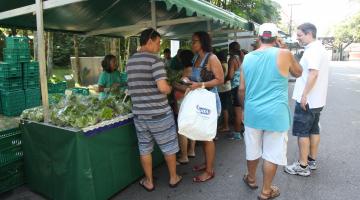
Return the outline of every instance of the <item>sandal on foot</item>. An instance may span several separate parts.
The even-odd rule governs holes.
[[[182,176],[178,176],[179,178],[179,180],[174,184],[169,183],[169,187],[174,188],[175,188],[179,185],[183,178]]]
[[[255,181],[250,181],[249,179],[249,175],[247,174],[245,174],[243,178],[244,183],[251,189],[254,190],[258,188],[258,184],[257,186]]]
[[[155,186],[152,187],[154,188],[147,188],[145,185],[145,179],[142,179],[139,183],[139,185],[143,187],[147,192],[151,192],[155,190]]]
[[[200,175],[193,178],[193,182],[198,182],[196,183],[204,182],[208,181],[214,178],[215,176],[215,172],[213,171],[214,172],[209,172],[205,171],[205,172],[208,176],[207,178],[203,179],[200,178]]]
[[[195,158],[195,154],[193,155],[188,155],[188,158]]]
[[[189,163],[189,161],[183,161],[177,160],[177,165],[185,165]]]
[[[204,162],[203,164],[197,165],[192,168],[192,171],[197,172],[198,172],[202,171],[206,169],[206,165]]]
[[[262,192],[261,193],[258,197],[258,200],[271,200],[279,196],[280,196],[280,191],[278,187],[276,186],[271,186],[271,192],[268,194],[266,194]]]

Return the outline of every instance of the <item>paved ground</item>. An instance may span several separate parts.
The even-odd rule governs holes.
[[[280,187],[281,195],[278,199],[308,200],[360,199],[360,174],[358,170],[360,166],[360,150],[359,146],[360,122],[360,62],[343,62],[341,63],[332,63],[329,89],[328,104],[321,115],[322,137],[319,159],[319,169],[313,172],[310,177],[291,176],[284,173],[282,168],[279,168],[274,183]],[[191,161],[190,165],[179,166],[178,172],[185,177],[182,183],[177,189],[170,189],[167,185],[168,178],[166,166],[162,166],[154,170],[154,174],[157,178],[155,191],[151,193],[146,192],[135,183],[119,193],[111,199],[116,200],[124,199],[129,200],[137,200],[152,199],[156,200],[167,199],[181,200],[186,199],[207,200],[224,199],[228,200],[245,199],[255,199],[259,191],[250,191],[243,183],[241,178],[246,171],[245,165],[244,142],[229,141],[222,136],[216,143],[217,147],[216,168],[216,178],[208,183],[196,184],[190,182],[195,173],[191,172],[191,166],[201,162],[202,156],[200,146],[197,147],[197,158]],[[15,200],[22,199],[41,200],[41,197],[31,192],[26,187],[22,187],[9,194],[1,195],[0,199]],[[288,161],[292,163],[297,157],[297,148],[296,139],[289,134],[288,153]],[[258,176],[258,181],[261,182],[262,175],[260,170]],[[290,83],[290,93],[294,84]]]

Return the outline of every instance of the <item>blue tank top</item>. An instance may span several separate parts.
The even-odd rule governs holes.
[[[278,48],[270,48],[260,51],[254,51],[246,55],[242,64],[244,73],[245,89],[244,124],[249,127],[261,130],[280,132],[288,131],[291,123],[290,111],[288,103],[288,79],[280,74],[277,62],[277,57],[279,50]]]
[[[206,53],[203,60],[201,61],[200,66],[196,67],[195,64],[196,60],[198,59],[199,55],[195,55],[193,62],[192,71],[192,73],[190,77],[188,78],[192,81],[197,82],[202,82],[201,75],[201,70],[205,67],[207,63],[204,63],[209,59],[207,58],[211,55],[210,53]],[[216,94],[216,102],[217,112],[219,116],[221,113],[221,104],[217,89],[217,87],[213,87],[210,91]]]
[[[238,70],[235,70],[233,77],[231,81],[231,88],[233,89],[239,86],[240,84],[240,70],[241,66],[239,65],[237,69]],[[239,58],[240,57],[235,55],[234,57],[237,57],[233,59]]]

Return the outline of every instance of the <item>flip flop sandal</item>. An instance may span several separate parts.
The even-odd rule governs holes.
[[[146,187],[144,183],[145,183],[145,179],[142,179],[139,183],[139,185],[143,187],[147,192],[151,192],[155,190],[155,186],[152,186],[154,187],[150,189]]]
[[[206,173],[210,176],[204,179],[201,179],[200,176],[197,176],[193,178],[193,182],[199,183],[204,182],[206,182],[214,178],[215,176],[215,172],[210,172],[212,173],[206,172],[204,173]]]
[[[253,182],[249,181],[248,174],[245,174],[243,178],[244,183],[251,189],[253,190],[258,189],[258,185],[256,185],[255,181]]]
[[[202,171],[206,169],[206,164],[205,163],[203,164],[197,165],[192,168],[192,171],[197,172],[198,172]]]
[[[180,183],[183,179],[183,177],[181,176],[178,177],[181,179],[177,180],[179,181],[174,184],[170,184],[169,182],[169,187],[172,188],[176,188]]]
[[[193,155],[188,155],[188,158],[195,158],[195,154]]]
[[[271,186],[271,192],[268,194],[264,194],[262,191],[261,195],[258,196],[258,200],[270,200],[274,199],[279,196],[280,196],[280,191],[278,187],[276,186]],[[265,197],[262,197],[263,196]]]
[[[185,165],[189,163],[189,161],[184,162],[177,160],[177,165]]]

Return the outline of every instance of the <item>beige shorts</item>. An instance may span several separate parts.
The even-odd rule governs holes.
[[[245,131],[244,136],[246,147],[246,160],[255,160],[261,157],[265,160],[278,165],[287,165],[287,147],[288,137],[287,132],[273,132],[260,130],[252,128],[245,126]]]

